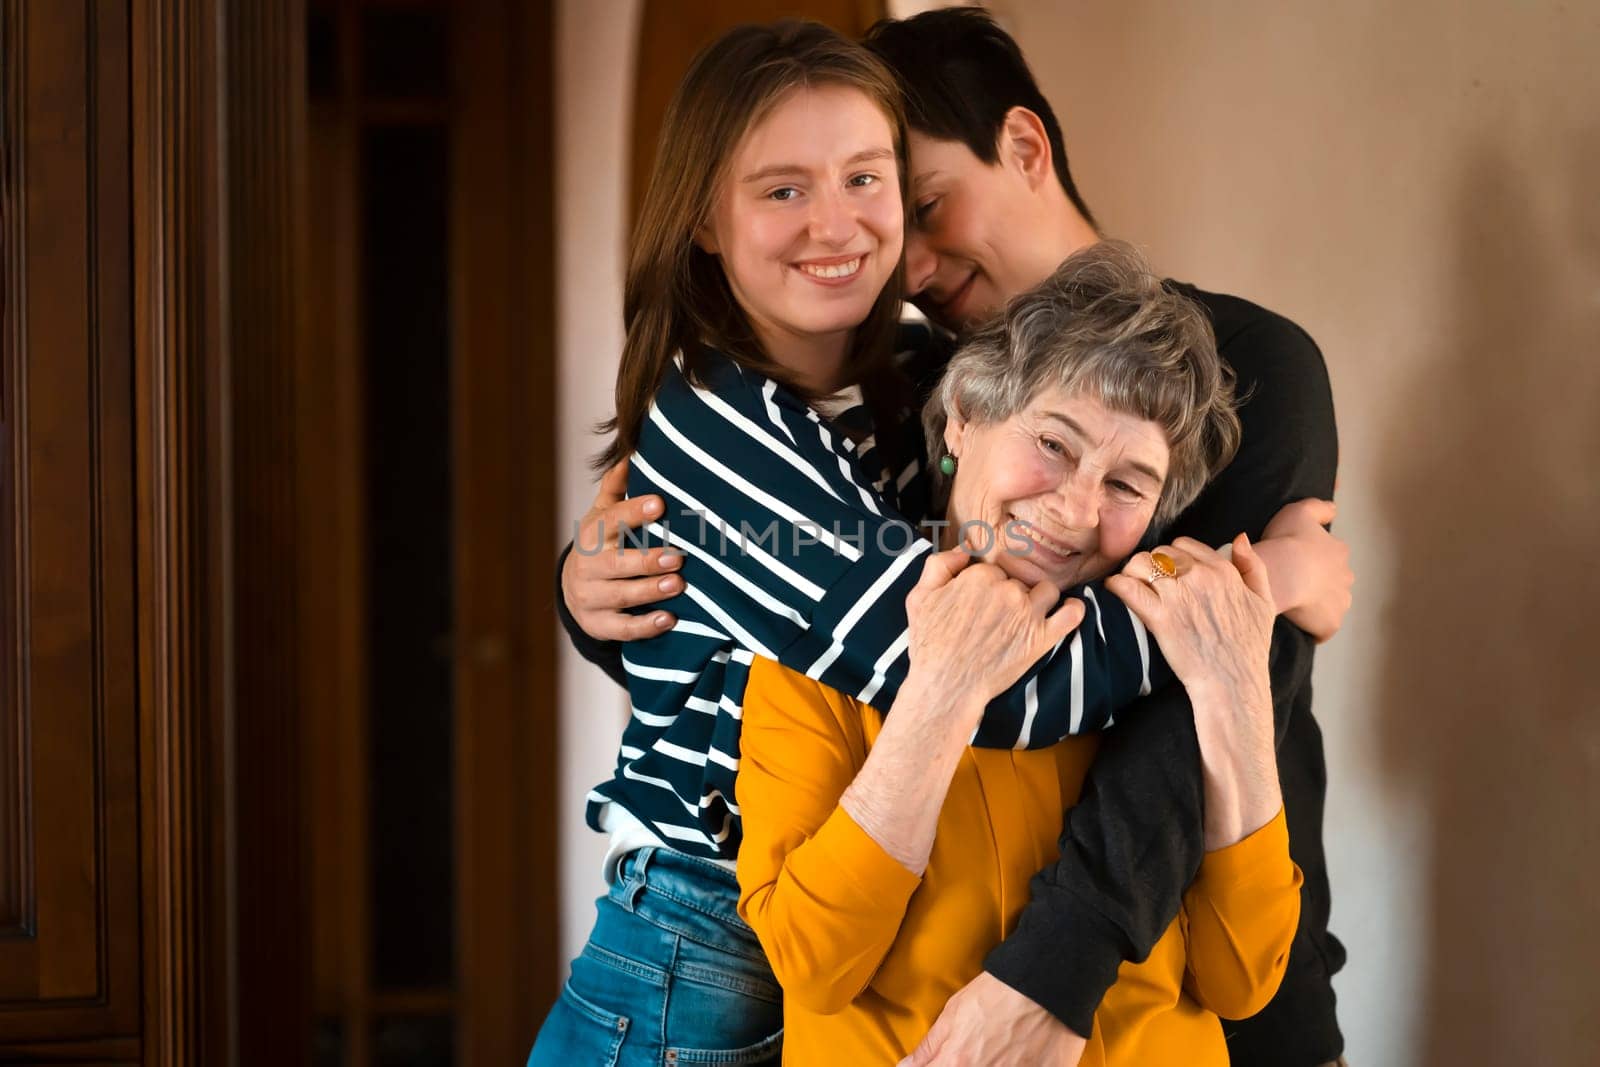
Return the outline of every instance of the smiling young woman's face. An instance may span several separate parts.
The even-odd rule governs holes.
[[[902,250],[904,220],[890,120],[869,97],[857,89],[826,85],[792,91],[745,134],[731,158],[708,225],[698,237],[703,248],[719,257],[732,291],[773,358],[795,342],[844,341],[863,322],[897,266]]]
[[[954,527],[980,521],[994,532],[986,559],[1028,585],[1048,580],[1062,590],[1109,575],[1137,547],[1154,515],[1168,469],[1170,451],[1163,429],[1153,421],[1109,410],[1097,399],[1052,388],[1042,392],[1020,413],[997,423],[977,424],[951,418],[945,433],[947,447],[958,459],[946,517]]]

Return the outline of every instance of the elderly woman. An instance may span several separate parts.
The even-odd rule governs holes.
[[[1082,1064],[1227,1064],[1219,1017],[1247,1017],[1267,1002],[1280,979],[1298,918],[1300,873],[1290,860],[1274,764],[1267,660],[1273,611],[1265,570],[1242,537],[1228,559],[1193,541],[1130,557],[1150,526],[1179,512],[1231,456],[1239,437],[1231,389],[1201,309],[1166,289],[1131,248],[1104,243],[1072,257],[1041,287],[1019,298],[954,357],[924,417],[949,497],[942,546],[909,598],[911,672],[887,714],[769,660],[755,659],[746,689],[738,787],[745,837],[738,863],[740,913],[755,930],[785,991],[785,1062],[895,1063],[919,1042],[951,995],[980,973],[985,954],[1014,928],[1033,874],[1053,860],[1064,809],[1075,802],[1098,740],[1091,734],[1032,751],[968,747],[988,700],[1019,680],[1050,645],[1017,623],[1024,603],[1054,605],[1067,589],[1102,578],[1152,633],[1193,702],[1207,784],[1208,852],[1178,916],[1146,961],[1124,964],[1085,1041]],[[1059,647],[1080,611],[1072,599],[1054,613],[1045,639]]]

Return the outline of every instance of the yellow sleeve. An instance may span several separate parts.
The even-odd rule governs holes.
[[[1185,894],[1188,949],[1186,991],[1205,1008],[1224,1018],[1241,1019],[1256,1014],[1271,1000],[1281,982],[1299,918],[1302,873],[1289,857],[1288,834],[1282,808],[1273,820],[1235,844],[1206,854],[1197,876]]]
[[[832,689],[759,656],[753,661],[743,702],[740,765],[735,789],[744,829],[737,867],[741,893],[739,912],[756,932],[787,998],[813,1012],[829,1014],[842,1010],[867,986],[896,937],[909,899],[921,880],[880,848],[837,803],[866,758],[866,742],[858,710]]]

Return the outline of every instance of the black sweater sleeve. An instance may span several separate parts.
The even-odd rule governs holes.
[[[570,542],[558,556],[555,573],[554,602],[558,616],[574,648],[589,662],[601,668],[620,686],[627,688],[627,679],[622,660],[622,646],[620,642],[597,640],[581,629],[565,603],[561,582],[561,575],[567,558],[574,545]]]
[[[1123,959],[1143,961],[1174,918],[1203,857],[1203,781],[1192,709],[1182,688],[1174,685],[1123,711],[1106,735],[1077,804],[1065,812],[1059,862],[1037,874],[1016,931],[988,956],[986,970],[1050,1011],[1080,1035],[1090,1034],[1094,1013]],[[1185,289],[1211,310],[1221,353],[1237,374],[1243,435],[1236,459],[1167,532],[1219,546],[1243,530],[1254,540],[1281,506],[1307,496],[1331,497],[1338,456],[1331,393],[1321,354],[1308,336],[1292,323],[1246,302]],[[1277,735],[1281,741],[1295,694],[1308,685],[1314,642],[1282,619],[1275,629],[1270,664]]]

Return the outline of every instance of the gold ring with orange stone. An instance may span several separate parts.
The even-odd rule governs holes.
[[[1176,561],[1166,553],[1156,551],[1151,554],[1151,573],[1148,579],[1149,583],[1153,586],[1162,579],[1172,579],[1177,577],[1178,573]]]

